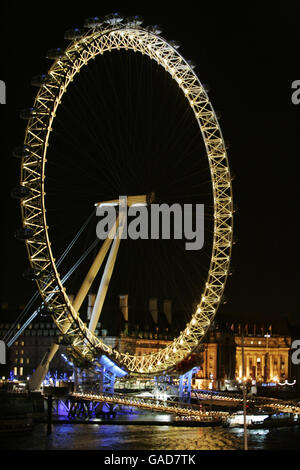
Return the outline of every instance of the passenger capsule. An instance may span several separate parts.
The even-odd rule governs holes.
[[[147,26],[145,29],[150,32],[157,34],[161,34],[163,31],[163,30],[162,26],[158,25],[149,25],[151,26]]]
[[[40,270],[35,268],[28,268],[23,274],[23,278],[30,281],[35,281],[41,278],[42,274]]]
[[[144,21],[142,17],[140,16],[130,16],[132,17],[127,17],[125,20],[126,25],[129,26],[140,26],[143,22]]]
[[[92,18],[87,18],[84,22],[84,27],[90,29],[92,29],[103,26],[104,20],[103,18],[95,17],[90,17]]]
[[[31,193],[30,189],[28,187],[24,186],[19,186],[12,189],[10,194],[13,199],[22,199],[29,196]]]
[[[40,75],[32,77],[31,81],[31,85],[33,86],[40,87],[47,84],[51,79],[52,78],[48,75],[44,74],[42,75]]]
[[[25,120],[29,120],[33,118],[38,114],[35,108],[31,107],[32,108],[27,108],[20,111],[20,118]]]
[[[55,49],[51,49],[47,51],[46,56],[47,59],[54,60],[61,59],[65,54],[65,49],[61,48],[57,48]]]
[[[19,159],[21,159],[29,156],[31,151],[29,146],[24,145],[22,146],[16,147],[12,152],[13,157]]]
[[[49,318],[52,314],[54,309],[53,308],[43,304],[43,305],[40,306],[38,310],[38,314],[42,317],[46,317]]]
[[[114,25],[119,23],[123,21],[124,17],[124,16],[118,13],[113,13],[106,15],[104,18],[105,23]]]
[[[84,34],[80,29],[76,28],[72,29],[70,29],[66,31],[64,35],[64,39],[69,40],[75,40],[80,39],[83,35]]]
[[[186,61],[190,68],[195,69],[197,65],[193,60],[188,60]]]
[[[181,45],[179,41],[173,40],[171,40],[167,42],[174,48],[177,49],[179,49]]]
[[[16,231],[14,235],[16,239],[23,241],[29,240],[29,239],[33,238],[34,234],[34,233],[33,229],[26,227],[25,228],[21,228]]]

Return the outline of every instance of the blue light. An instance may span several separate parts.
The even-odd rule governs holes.
[[[61,356],[64,360],[69,366],[74,367],[74,364],[68,360],[68,358],[63,354],[61,354]]]
[[[114,362],[105,355],[102,355],[100,358],[99,363],[106,368],[106,369],[117,377],[123,377],[127,375],[127,372],[122,369]]]

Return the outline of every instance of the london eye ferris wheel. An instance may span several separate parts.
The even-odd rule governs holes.
[[[33,107],[22,111],[21,116],[27,120],[24,144],[15,151],[21,159],[21,178],[19,191],[23,225],[18,237],[25,241],[33,278],[36,282],[42,298],[57,326],[78,356],[89,361],[102,354],[106,354],[133,375],[152,375],[170,369],[190,355],[204,337],[220,305],[229,272],[233,232],[233,208],[231,178],[226,148],[218,120],[205,88],[196,75],[193,64],[182,56],[177,42],[164,39],[159,26],[144,26],[141,17],[124,18],[118,14],[85,20],[84,28],[66,31],[65,37],[69,42],[66,47],[50,50],[47,55],[53,62],[47,73],[32,79],[38,88]],[[128,205],[138,202],[150,204],[149,194],[154,192],[159,202],[205,203],[205,250],[185,252],[181,241],[125,240],[108,238],[101,243],[95,237],[95,207],[101,201],[116,201],[121,194],[128,194]],[[106,305],[112,295],[128,292],[137,325],[140,321],[138,310],[146,297],[163,295],[173,298],[178,311],[178,330],[173,339],[163,348],[149,354],[137,355],[115,349],[107,344],[97,330],[97,324],[102,317],[114,324],[113,313]],[[71,282],[63,275],[70,266],[56,261],[69,238],[87,218],[83,225],[87,233],[76,253],[81,267]],[[96,289],[97,294],[89,325],[82,312],[90,289]],[[116,229],[120,231],[122,224],[119,218]]]

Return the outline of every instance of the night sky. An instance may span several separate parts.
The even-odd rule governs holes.
[[[283,10],[268,15],[249,7],[240,12],[204,11],[192,7],[183,12],[181,7],[163,8],[126,8],[122,2],[120,11],[126,15],[142,14],[145,25],[158,24],[163,25],[163,37],[180,41],[183,56],[197,62],[196,70],[201,82],[209,85],[209,97],[213,106],[221,115],[220,124],[225,139],[230,145],[228,152],[231,168],[236,177],[233,183],[234,201],[238,208],[234,222],[234,231],[238,241],[233,250],[232,265],[235,273],[229,279],[225,294],[229,301],[219,309],[218,316],[228,315],[243,320],[279,318],[289,315],[298,321],[298,265],[299,261],[298,238],[298,177],[300,105],[294,105],[291,100],[291,83],[299,78],[299,32],[297,15]],[[70,8],[56,6],[48,9],[35,8],[31,1],[29,7],[20,7],[18,2],[10,1],[6,7],[1,76],[7,86],[7,105],[1,105],[1,133],[2,159],[1,210],[2,214],[1,237],[1,285],[0,302],[7,302],[13,308],[26,303],[36,288],[21,277],[28,264],[25,247],[14,239],[13,234],[21,223],[18,202],[11,199],[10,190],[18,184],[19,174],[18,162],[11,157],[11,150],[22,143],[26,123],[19,118],[19,110],[32,106],[35,90],[30,84],[31,77],[46,72],[52,63],[45,58],[46,50],[65,44],[63,37],[65,30],[83,25],[84,19],[91,16],[103,16],[120,8],[117,2],[99,2],[98,7],[70,4]]]

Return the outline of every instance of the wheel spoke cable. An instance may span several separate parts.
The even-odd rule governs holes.
[[[54,293],[58,290],[58,286],[56,286],[53,293],[47,296],[47,297],[40,307],[38,307],[13,337],[7,344],[9,348],[17,339],[20,335],[34,319],[40,312],[42,306],[48,303],[54,295]],[[61,280],[62,286],[69,278],[82,262],[95,247],[96,245],[99,241],[100,240],[96,239],[83,254],[68,272]]]
[[[38,289],[28,302],[23,310],[6,333],[3,338],[5,342],[9,341],[8,345],[13,344],[9,340],[13,334],[16,328],[17,324],[19,324],[23,319],[40,295]],[[89,217],[84,223],[71,242],[58,260],[57,265],[58,266],[61,264],[76,242],[90,221],[95,211],[93,210]],[[40,311],[41,307],[43,303],[35,310],[33,319]],[[78,263],[76,263],[70,271],[74,272],[74,266]],[[70,273],[67,273],[66,277]]]

